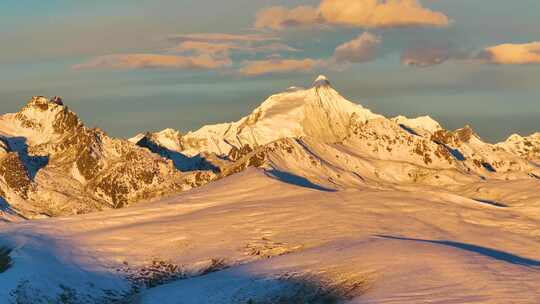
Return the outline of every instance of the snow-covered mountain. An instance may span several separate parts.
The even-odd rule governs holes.
[[[319,76],[310,89],[295,88],[272,96],[265,101],[250,114],[236,122],[205,126],[196,131],[187,133],[181,137],[181,150],[184,154],[192,156],[198,154],[202,151],[222,155],[227,155],[234,149],[240,149],[245,146],[255,147],[264,145],[283,138],[297,138],[307,136],[314,138],[322,142],[333,142],[338,141],[346,136],[353,121],[366,121],[380,116],[373,113],[369,110],[347,100],[338,93],[324,76]],[[162,145],[166,146],[169,140],[161,131],[155,138],[163,140]]]
[[[192,188],[242,171],[249,167],[260,167],[276,178],[330,190],[367,185],[392,186],[413,183],[445,187],[465,184],[486,179],[505,180],[540,177],[539,157],[540,137],[536,135],[526,138],[515,135],[506,142],[494,145],[485,142],[469,127],[453,131],[446,130],[431,117],[407,118],[403,116],[386,118],[346,99],[336,91],[326,77],[320,75],[309,89],[296,87],[270,97],[250,114],[236,122],[205,126],[196,131],[183,134],[170,128],[160,132],[140,134],[128,141],[108,137],[102,130],[86,128],[76,115],[65,106],[60,98],[34,97],[19,113],[0,116],[0,189],[6,212],[20,213],[33,217],[41,215],[52,216],[76,213],[85,213],[106,208],[118,208],[133,203]]]
[[[156,155],[127,141],[111,138],[102,131],[85,127],[78,117],[64,105],[60,98],[49,99],[42,97],[34,97],[19,113],[7,114],[0,117],[0,194],[11,207],[28,217],[61,215],[83,213],[109,208],[118,208],[143,199],[148,200],[162,195],[187,189],[210,180],[212,173],[196,173],[182,174],[176,170],[171,162]]]
[[[506,144],[493,145],[483,141],[469,126],[453,131],[446,130],[436,121],[428,116],[409,118],[402,116],[386,118],[345,99],[333,87],[326,77],[320,75],[309,89],[296,87],[270,97],[249,115],[236,122],[206,126],[196,131],[182,135],[178,132],[168,129],[158,133],[139,135],[130,141],[153,147],[152,151],[173,151],[187,158],[203,155],[210,159],[227,159],[237,164],[218,165],[226,172],[239,172],[241,168],[255,165],[264,166],[269,170],[289,172],[310,180],[323,180],[325,185],[350,185],[351,179],[344,180],[342,172],[358,176],[370,177],[374,182],[407,183],[425,183],[431,185],[461,184],[485,178],[502,179],[535,178],[540,175],[539,167],[534,162],[534,153],[540,149],[540,141],[534,139],[526,140],[519,147]],[[314,166],[318,159],[321,165]],[[329,174],[338,171],[342,173]]]
[[[497,146],[503,149],[521,157],[535,162],[540,164],[540,133],[536,133],[526,137],[523,137],[517,134],[514,134],[508,138],[505,142],[499,143]]]

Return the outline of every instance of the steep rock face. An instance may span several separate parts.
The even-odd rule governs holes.
[[[28,199],[32,192],[35,191],[35,186],[32,181],[23,162],[15,152],[9,152],[0,156],[0,196],[7,200],[14,195],[23,199]]]
[[[176,169],[171,161],[127,141],[108,137],[102,130],[86,128],[77,115],[68,109],[59,98],[51,100],[43,97],[34,97],[19,113],[5,115],[0,117],[0,134],[2,139],[0,147],[0,185],[8,203],[29,217],[41,215],[52,216],[67,214],[85,213],[106,208],[119,208],[141,200],[146,200],[166,194],[191,188],[214,179],[212,172],[183,174]]]

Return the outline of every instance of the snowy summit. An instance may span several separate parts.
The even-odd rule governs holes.
[[[327,86],[331,86],[331,84],[327,77],[323,75],[319,75],[315,81],[313,82],[313,86],[316,87]]]

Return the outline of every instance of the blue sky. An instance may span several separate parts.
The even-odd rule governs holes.
[[[0,113],[17,111],[32,95],[61,95],[89,126],[98,126],[114,136],[130,136],[142,131],[171,127],[185,131],[210,123],[234,120],[249,112],[269,95],[293,85],[308,85],[320,73],[327,74],[337,89],[344,95],[382,114],[431,115],[450,129],[470,124],[487,140],[496,141],[516,132],[525,134],[540,130],[540,60],[536,60],[535,42],[540,40],[540,3],[536,0],[421,0],[405,24],[391,14],[380,21],[373,17],[367,21],[355,15],[347,19],[326,14],[319,1],[230,0],[226,1],[142,0],[89,1],[59,0],[3,0],[0,14]],[[227,51],[202,52],[200,46],[186,45],[197,40],[212,46],[227,47]],[[260,22],[262,11],[280,5],[287,16],[274,13],[266,14],[271,22]],[[305,18],[308,13],[294,14],[294,8],[304,5],[314,12],[314,19]],[[210,40],[208,33],[236,35],[232,42],[214,35]],[[341,10],[344,2],[337,0],[323,0]],[[284,60],[293,60],[299,67],[288,71]],[[151,62],[135,57],[126,54],[152,55]],[[431,62],[433,52],[444,55],[441,61]],[[416,65],[407,65],[404,54],[410,54]],[[490,48],[511,43],[510,49]],[[362,3],[376,0],[352,0],[347,3]],[[339,57],[336,50],[340,45],[345,50]],[[372,39],[358,39],[364,33]],[[416,12],[425,13],[416,19]]]

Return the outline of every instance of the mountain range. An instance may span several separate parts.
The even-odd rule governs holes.
[[[486,142],[469,126],[454,131],[446,130],[436,121],[427,116],[410,119],[403,116],[387,118],[346,99],[336,91],[326,77],[320,75],[309,88],[293,87],[270,97],[248,115],[235,122],[204,126],[198,130],[184,134],[172,129],[138,135],[128,140],[110,137],[103,130],[87,128],[60,98],[33,97],[18,113],[0,115],[0,190],[2,218],[7,221],[29,218],[50,217],[85,213],[112,208],[119,208],[194,188],[243,171],[250,167],[263,168],[267,175],[285,182],[321,190],[334,191],[351,187],[396,187],[417,184],[452,190],[468,184],[489,180],[540,179],[540,132],[527,137],[513,135],[504,142],[492,144]]]
[[[540,303],[540,193],[540,133],[525,137],[516,134],[498,144],[486,143],[470,126],[448,131],[430,116],[386,118],[342,97],[322,75],[308,88],[293,87],[270,97],[248,115],[235,122],[206,126],[187,134],[171,129],[140,134],[130,139],[113,138],[101,130],[86,127],[61,98],[34,97],[17,113],[0,115],[0,303],[45,304],[54,303],[109,304],[129,303],[156,304],[392,303],[476,303],[481,304]]]

